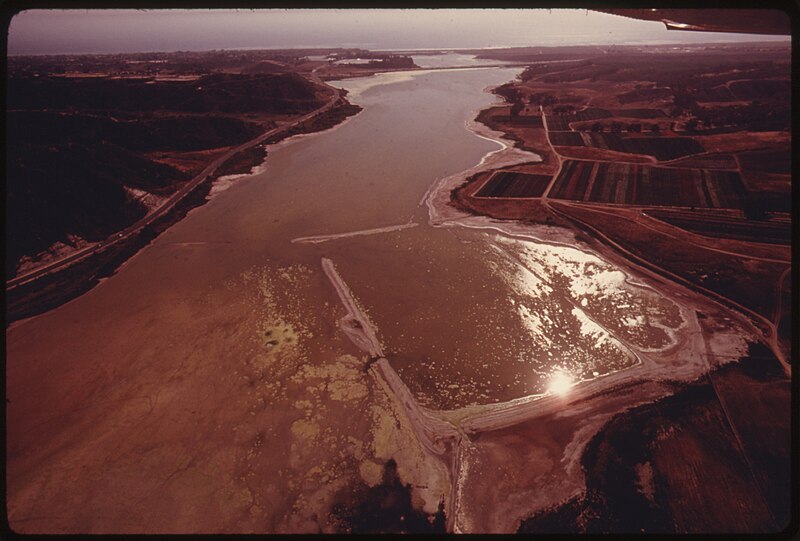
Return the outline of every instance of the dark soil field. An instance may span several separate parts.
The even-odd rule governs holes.
[[[586,145],[609,150],[634,154],[642,154],[652,156],[661,162],[704,152],[703,147],[692,138],[682,137],[664,137],[654,136],[632,137],[611,133],[587,133]]]
[[[679,167],[705,169],[738,169],[736,160],[732,154],[720,153],[710,153],[696,156],[691,156],[684,158],[673,160],[662,165],[673,167]]]
[[[752,171],[783,174],[791,174],[791,150],[789,145],[782,145],[777,148],[740,152],[738,155],[738,160],[742,170],[748,172]]]
[[[585,142],[581,133],[572,131],[550,131],[549,136],[551,143],[555,146],[585,146]]]
[[[606,203],[635,205],[715,208],[741,208],[745,192],[740,176],[736,172],[693,169],[675,169],[635,164],[566,160],[548,196],[555,198]]]
[[[738,216],[714,214],[705,214],[701,211],[655,210],[646,211],[651,216],[685,230],[702,235],[721,238],[737,239],[752,242],[787,245],[791,245],[792,238],[791,223],[789,219],[773,219],[766,221],[748,219],[742,216]]]
[[[547,187],[552,179],[550,176],[529,174],[510,171],[496,171],[473,197],[497,197],[520,198],[541,197]]]
[[[487,197],[475,197],[473,192],[481,189],[483,183],[491,173],[484,172],[471,176],[458,188],[451,193],[451,204],[463,211],[472,214],[488,216],[501,219],[517,219],[525,222],[567,225],[567,222],[561,220],[556,217],[543,206],[540,199]]]
[[[570,129],[569,123],[575,121],[575,120],[572,116],[546,115],[546,121],[549,131],[569,131]]]

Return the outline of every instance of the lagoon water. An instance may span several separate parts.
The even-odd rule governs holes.
[[[466,129],[478,110],[495,100],[485,89],[514,78],[517,68],[397,73],[337,82],[364,111],[329,132],[287,140],[271,148],[263,172],[240,180],[162,234],[111,277],[86,294],[46,314],[14,325],[7,333],[9,511],[12,522],[31,516],[47,531],[141,531],[142,523],[156,531],[227,531],[316,531],[315,516],[353,474],[368,481],[374,460],[388,459],[383,424],[385,409],[361,367],[367,358],[337,328],[344,311],[319,262],[330,258],[377,331],[387,358],[422,405],[441,410],[495,402],[543,392],[553,372],[567,372],[573,380],[590,379],[638,362],[624,342],[655,348],[670,344],[669,330],[681,323],[676,305],[650,291],[627,283],[625,275],[600,258],[577,249],[505,238],[495,231],[430,227],[422,198],[436,180],[469,168],[500,146]],[[352,232],[410,223],[416,227],[370,235],[339,238],[316,244],[292,242],[296,238]],[[126,500],[153,501],[134,514],[126,514]],[[58,500],[55,487],[71,486],[76,497]],[[641,320],[624,321],[631,312],[642,313]],[[435,509],[437,494],[425,506]]]
[[[336,83],[348,89],[350,98],[365,111],[329,133],[297,141],[271,153],[267,172],[213,203],[220,219],[234,214],[246,221],[243,230],[249,236],[261,232],[276,249],[272,257],[300,261],[313,269],[322,256],[332,259],[377,329],[389,360],[424,406],[449,409],[471,404],[501,401],[544,391],[553,370],[567,370],[574,379],[586,379],[636,363],[633,355],[584,315],[587,311],[609,320],[618,297],[633,297],[657,306],[653,296],[641,291],[633,294],[619,278],[613,286],[592,292],[598,303],[584,310],[582,293],[569,290],[570,273],[580,275],[587,264],[606,272],[608,266],[595,257],[590,264],[580,250],[554,251],[542,244],[530,261],[519,261],[520,246],[500,242],[497,234],[463,229],[439,229],[428,226],[423,196],[436,180],[472,166],[499,145],[468,132],[465,124],[488,99],[485,89],[513,78],[516,69],[484,69],[447,72],[397,73]],[[293,238],[344,233],[409,223],[419,224],[416,228],[374,235],[344,238],[317,245],[285,243]],[[244,202],[260,210],[246,215],[228,206]],[[549,283],[542,290],[530,289],[531,279]],[[650,334],[665,334],[654,327]],[[551,268],[535,272],[538,265]],[[657,320],[661,307],[653,311]]]

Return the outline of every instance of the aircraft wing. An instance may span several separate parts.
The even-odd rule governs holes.
[[[597,11],[636,19],[663,22],[669,30],[688,30],[697,31],[787,35],[791,35],[791,20],[785,12],[773,9],[593,9]]]

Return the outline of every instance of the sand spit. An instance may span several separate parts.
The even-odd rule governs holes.
[[[436,412],[420,406],[400,377],[385,358],[381,358],[370,367],[370,373],[391,399],[405,414],[421,447],[430,455],[439,459],[449,467],[449,475],[450,495],[445,500],[445,511],[447,519],[446,531],[459,533],[459,529],[456,521],[459,511],[458,503],[461,492],[459,481],[464,476],[462,455],[470,443],[461,431],[445,420],[438,417]]]
[[[369,75],[359,75],[355,77],[347,79],[347,83],[349,90],[347,97],[351,100],[355,99],[368,90],[375,87],[385,85],[394,84],[411,80],[418,76],[439,72],[443,70],[452,71],[469,71],[493,69],[493,66],[485,66],[478,65],[474,66],[460,66],[441,68],[442,67],[405,70],[379,72]],[[332,87],[344,83],[345,79],[332,79],[325,82]]]
[[[436,416],[434,412],[420,406],[407,387],[385,358],[381,358],[371,366],[377,371],[390,388],[394,397],[401,403],[407,414],[412,421],[421,443],[428,452],[435,455],[444,455],[448,450],[448,442],[459,439],[459,433],[452,424]]]
[[[393,396],[402,406],[411,420],[420,442],[426,450],[435,455],[442,455],[449,450],[446,444],[449,439],[460,437],[458,431],[448,422],[436,416],[431,410],[421,407],[383,354],[381,346],[369,321],[358,307],[348,287],[337,273],[331,260],[323,257],[322,264],[326,274],[334,286],[348,313],[340,321],[340,327],[356,346],[378,359],[369,366],[390,388]]]
[[[323,257],[322,262],[323,269],[336,290],[347,312],[340,320],[340,327],[355,345],[377,360],[369,366],[370,374],[398,409],[404,412],[418,442],[424,451],[450,465],[451,478],[455,479],[458,473],[458,461],[454,458],[460,455],[458,448],[461,438],[459,431],[450,423],[438,417],[431,411],[420,406],[407,387],[383,355],[382,349],[370,322],[359,308],[348,287],[338,274],[331,260]],[[454,500],[454,485],[450,481],[451,497],[447,499],[448,527],[452,527],[452,519],[455,515]]]
[[[382,350],[371,324],[358,307],[349,289],[336,271],[331,260],[323,258],[322,264],[326,274],[333,284],[348,313],[340,321],[340,327],[356,346],[378,359],[369,366],[388,386],[394,399],[402,406],[411,421],[420,442],[427,451],[434,455],[442,455],[448,451],[447,440],[459,437],[458,431],[449,423],[437,417],[429,410],[420,406],[409,390],[389,363],[383,356]]]
[[[266,163],[267,159],[266,156],[262,163],[251,168],[249,172],[221,176],[215,179],[212,183],[211,188],[206,198],[207,201],[211,199],[218,194],[227,190],[236,184],[237,181],[243,178],[254,176],[263,173],[266,169]]]
[[[359,236],[366,236],[401,230],[415,227],[419,224],[413,222],[402,224],[358,231],[336,234],[300,237],[291,240],[292,243],[305,243],[316,244],[338,239]]]
[[[424,202],[427,206],[429,211],[429,221],[432,226],[440,226],[459,218],[470,216],[449,204],[451,191],[460,185],[467,178],[480,172],[541,160],[538,155],[512,147],[505,147],[486,155],[480,163],[470,169],[442,178],[433,186]]]
[[[350,340],[360,349],[373,357],[383,357],[382,347],[373,330],[372,324],[358,307],[349,288],[336,271],[332,261],[326,258],[322,258],[322,267],[335,289],[348,313],[340,319],[340,327]]]

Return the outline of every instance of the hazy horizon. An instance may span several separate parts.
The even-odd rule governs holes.
[[[319,48],[352,47],[389,50],[494,48],[501,47],[576,45],[643,45],[769,41],[790,42],[789,36],[681,31],[668,31],[662,22],[643,21],[581,9],[370,9],[147,10],[115,9],[81,10],[26,10],[14,16],[9,24],[7,54],[12,55],[91,54],[214,50],[219,49]]]

